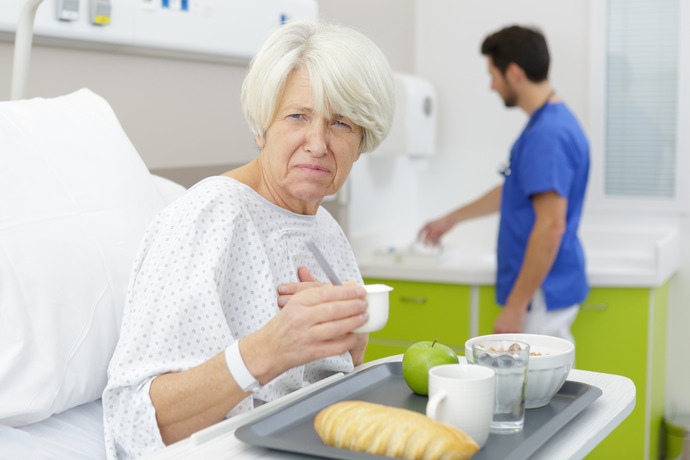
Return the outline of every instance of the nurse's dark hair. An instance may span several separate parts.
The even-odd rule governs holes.
[[[481,46],[481,54],[491,57],[493,65],[504,75],[508,66],[512,61],[522,68],[529,80],[538,83],[548,78],[550,59],[548,48],[545,37],[538,29],[514,25],[502,29],[486,37]]]

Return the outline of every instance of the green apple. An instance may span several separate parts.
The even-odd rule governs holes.
[[[455,352],[448,346],[438,343],[438,339],[432,341],[424,341],[413,344],[404,352],[402,363],[402,371],[404,379],[410,388],[416,393],[423,395],[428,395],[428,371],[433,367],[443,364],[458,363],[459,360]]]

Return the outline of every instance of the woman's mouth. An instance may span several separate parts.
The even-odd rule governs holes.
[[[330,170],[325,167],[317,165],[305,164],[299,164],[295,167],[306,174],[317,175],[322,175],[329,174]]]

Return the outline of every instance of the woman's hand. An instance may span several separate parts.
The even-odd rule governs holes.
[[[353,349],[361,348],[361,341],[352,331],[365,323],[368,319],[365,289],[361,286],[351,285],[338,286],[322,285],[320,287],[302,290],[292,295],[285,306],[262,328],[244,338],[240,343],[240,349],[248,369],[262,385],[276,377],[288,369],[330,356],[338,355]]]
[[[291,284],[283,309],[260,329],[239,340],[240,354],[251,374],[263,385],[290,368],[325,357],[337,355],[353,349],[353,361],[363,356],[362,334],[355,334],[351,331],[364,324],[368,318],[365,299],[366,289],[357,285],[333,286],[308,280],[314,279],[305,268],[299,277],[307,282]],[[247,396],[232,378],[225,360],[225,354],[222,350],[210,360],[185,371],[161,374],[152,381],[149,393],[156,412],[156,416],[162,439],[167,444],[180,440],[199,430],[219,421],[234,407]]]
[[[303,266],[298,268],[298,277],[301,282],[286,283],[278,286],[278,294],[279,292],[278,303],[278,307],[284,307],[292,296],[298,292],[308,289],[325,285],[328,284],[319,281],[312,276],[307,267]]]
[[[354,346],[349,351],[351,355],[354,367],[363,363],[364,355],[365,350],[368,344],[369,333],[355,333],[356,341]]]
[[[298,270],[298,277],[301,282],[291,283],[286,283],[278,287],[279,296],[278,299],[278,304],[281,308],[286,305],[292,296],[298,292],[315,287],[327,285],[327,283],[320,282],[312,276],[307,267],[301,266]],[[349,351],[352,357],[353,363],[356,366],[363,363],[364,352],[368,343],[369,333],[355,333],[356,338],[355,345]],[[355,285],[354,281],[345,281],[343,285]]]

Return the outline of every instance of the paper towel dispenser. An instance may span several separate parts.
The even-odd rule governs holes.
[[[375,155],[395,155],[428,156],[434,153],[436,149],[436,93],[430,82],[418,76],[410,74],[395,73],[396,99],[396,108],[392,127],[387,137],[375,151],[371,152]]]

